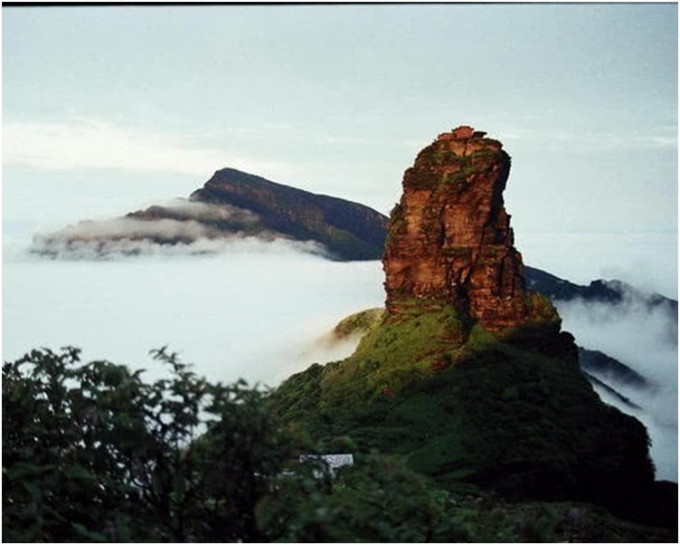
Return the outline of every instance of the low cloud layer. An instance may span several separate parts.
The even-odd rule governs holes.
[[[187,200],[188,199],[176,199],[169,203],[156,207],[185,220],[192,220],[202,222],[229,221],[238,224],[256,224],[259,220],[259,216],[252,211],[227,204],[213,204]]]
[[[170,244],[161,244],[148,239],[122,239],[116,240],[104,239],[100,240],[94,239],[78,241],[50,241],[47,245],[40,241],[35,241],[31,252],[61,260],[92,261],[107,261],[135,257],[169,257],[193,255],[245,253],[285,254],[297,252],[326,256],[327,252],[324,246],[314,241],[298,241],[280,238],[266,239],[236,233],[227,237],[213,238],[198,238],[190,242],[178,242]]]
[[[70,344],[83,347],[85,359],[103,358],[137,367],[148,368],[158,375],[157,366],[146,357],[148,350],[165,345],[180,352],[184,361],[196,364],[195,371],[213,380],[230,382],[241,377],[273,386],[291,374],[302,370],[312,363],[342,357],[354,347],[325,353],[319,344],[310,350],[309,344],[329,330],[343,317],[364,308],[380,305],[384,298],[381,287],[382,271],[379,262],[338,262],[299,252],[286,241],[278,240],[271,243],[246,239],[232,243],[224,253],[191,257],[151,258],[87,262],[19,259],[5,263],[3,281],[8,288],[3,295],[3,359],[16,359],[32,347],[47,346],[54,349]]]
[[[95,221],[84,221],[73,226],[69,226],[55,233],[36,237],[40,240],[48,242],[61,240],[65,242],[118,240],[122,239],[155,238],[168,241],[187,239],[194,239],[206,237],[210,234],[206,226],[194,221],[181,221],[170,219],[161,219],[149,221],[127,218],[120,218],[111,220]]]
[[[209,204],[178,199],[166,205],[153,207],[127,217],[94,221],[83,221],[55,232],[35,235],[29,250],[31,253],[56,259],[79,260],[109,260],[142,255],[159,255],[164,256],[219,253],[226,252],[267,252],[296,251],[327,256],[326,248],[317,242],[289,240],[276,233],[258,227],[259,217],[253,212],[233,206]],[[247,233],[251,229],[256,229],[257,237]]]
[[[647,389],[640,389],[623,382],[609,381],[607,383],[639,406],[640,410],[631,408],[601,388],[595,388],[603,400],[640,419],[647,426],[652,442],[651,453],[657,468],[657,478],[677,481],[678,445],[678,364],[677,317],[672,308],[665,306],[650,307],[640,298],[629,292],[621,304],[586,303],[580,300],[557,304],[563,320],[563,328],[575,335],[578,344],[584,347],[601,351],[625,364],[649,380],[653,386]]]

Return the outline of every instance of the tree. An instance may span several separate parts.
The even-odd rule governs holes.
[[[80,350],[70,347],[57,352],[46,349],[34,350],[17,361],[3,364],[3,532],[5,541],[259,541],[262,537],[254,521],[255,504],[287,458],[291,444],[276,423],[265,392],[240,381],[231,385],[211,384],[196,375],[173,354],[161,349],[153,354],[170,368],[169,378],[148,383],[141,379],[143,372],[105,361],[95,361],[80,366]]]

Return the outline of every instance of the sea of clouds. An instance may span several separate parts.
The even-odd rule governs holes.
[[[103,254],[90,241],[74,252],[72,247],[57,259],[47,259],[27,250],[31,246],[21,233],[9,233],[3,239],[3,360],[15,359],[34,347],[45,346],[54,349],[68,345],[82,347],[84,360],[104,359],[147,370],[148,378],[160,377],[166,371],[148,356],[149,350],[167,345],[194,366],[195,371],[214,381],[230,382],[241,378],[272,386],[313,363],[342,359],[353,352],[357,338],[338,343],[328,342],[328,333],[341,318],[360,310],[384,305],[383,274],[380,262],[341,262],[326,260],[318,243],[236,236],[229,240],[199,237],[191,243],[171,245],[123,238],[111,244],[138,244],[138,251],[130,252],[122,245]],[[640,406],[639,410],[629,408],[603,389],[595,388],[603,399],[645,422],[652,440],[652,453],[659,478],[677,481],[677,321],[663,307],[651,308],[631,294],[621,304],[588,304],[578,301],[558,304],[564,328],[574,334],[579,345],[604,352],[626,364],[654,382],[654,389],[640,390],[613,381],[608,384]],[[86,233],[108,235],[121,224],[103,221]],[[180,228],[169,219],[143,226],[151,230]],[[133,233],[140,220],[123,220]],[[84,224],[78,224],[66,232],[80,232]],[[180,229],[195,229],[188,219]]]
[[[19,247],[4,248],[3,303],[3,359],[14,359],[35,346],[58,347],[68,345],[83,347],[85,359],[103,358],[137,367],[156,368],[146,353],[151,349],[166,345],[180,352],[186,361],[195,363],[197,371],[213,380],[232,381],[241,377],[273,386],[292,373],[337,354],[341,357],[353,348],[343,350],[333,345],[330,355],[316,342],[347,314],[383,304],[381,264],[377,261],[347,263],[328,260],[317,253],[318,244],[277,239],[268,241],[245,237],[226,241],[203,241],[212,253],[188,253],[178,246],[159,246],[155,252],[117,258],[73,259],[44,259]]]

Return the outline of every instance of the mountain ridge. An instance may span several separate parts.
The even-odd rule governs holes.
[[[346,237],[350,240],[349,249],[339,251],[333,258],[341,260],[366,259],[381,259],[387,232],[388,217],[369,207],[346,199],[314,193],[278,183],[256,175],[228,167],[217,171],[204,186],[194,191],[186,202],[173,205],[154,205],[127,214],[122,218],[111,219],[111,227],[106,227],[106,221],[87,220],[46,235],[36,235],[30,252],[54,258],[68,254],[69,249],[76,253],[83,245],[91,243],[95,255],[104,255],[107,251],[107,242],[148,240],[163,245],[192,244],[202,237],[217,239],[231,235],[253,236],[267,240],[281,237],[303,241],[316,239],[275,231],[276,219],[270,219],[268,225],[263,224],[256,211],[266,209],[266,205],[253,206],[249,209],[229,203],[229,196],[221,193],[216,184],[225,174],[272,188],[289,195],[330,203],[360,211],[366,217],[363,227],[353,234],[348,230]],[[678,301],[656,293],[646,293],[620,280],[594,279],[588,286],[580,285],[530,265],[524,265],[524,277],[528,287],[548,296],[554,301],[569,301],[579,298],[587,302],[620,303],[625,299],[625,294],[631,294],[651,309],[667,305],[677,324]],[[321,209],[328,219],[327,224],[342,232],[345,226],[334,217],[332,206],[322,205]],[[168,235],[156,230],[143,228],[164,220],[177,223]],[[129,249],[116,247],[121,254],[136,255],[143,252],[133,245]],[[116,224],[121,219],[137,222],[131,226]],[[184,223],[194,229],[176,228]],[[358,250],[350,248],[359,239]],[[208,205],[220,203],[214,209]],[[279,219],[277,223],[286,223],[285,219]],[[306,229],[301,226],[297,232],[302,232]],[[324,255],[321,248],[315,252]]]
[[[267,241],[279,239],[303,243],[299,248],[333,260],[346,261],[378,260],[382,254],[388,218],[367,206],[341,198],[317,194],[281,184],[231,168],[217,170],[202,188],[193,192],[187,200],[167,205],[156,205],[129,213],[122,217],[98,221],[87,220],[51,233],[34,236],[30,252],[50,258],[94,258],[112,255],[138,255],[149,251],[150,247],[158,248],[179,246],[189,253],[204,253],[218,250],[233,240],[251,237]]]
[[[649,309],[665,305],[669,306],[671,313],[678,314],[678,301],[654,292],[646,293],[625,282],[615,279],[608,280],[602,279],[592,280],[587,286],[577,284],[535,267],[525,266],[525,274],[528,284],[534,289],[548,296],[555,301],[570,301],[577,298],[590,302],[619,303],[625,299],[626,293],[631,293],[643,302]]]
[[[261,177],[229,168],[218,170],[204,187],[192,193],[190,199],[201,202],[215,204],[226,203],[251,210],[260,216],[266,227],[298,239],[310,238],[326,245],[331,253],[337,253],[343,259],[375,259],[381,256],[387,220],[382,214],[364,205],[336,197],[313,193],[274,182]]]

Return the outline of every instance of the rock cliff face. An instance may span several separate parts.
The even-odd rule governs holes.
[[[260,177],[233,169],[226,168],[216,172],[204,186],[190,195],[193,201],[219,205],[227,204],[248,210],[258,215],[263,225],[271,231],[280,233],[299,240],[314,240],[324,245],[341,260],[367,260],[378,259],[382,252],[387,223],[384,215],[364,205],[334,197],[316,194],[270,181]]]
[[[403,196],[391,214],[389,232],[383,258],[387,298],[386,306],[389,313],[400,314],[403,301],[415,299],[441,299],[460,308],[489,330],[494,331],[531,321],[558,320],[554,308],[537,294],[526,290],[521,254],[515,249],[509,214],[505,210],[502,196],[510,170],[510,158],[497,140],[486,138],[485,133],[463,126],[443,134],[419,153],[413,166],[406,170],[403,180]]]

